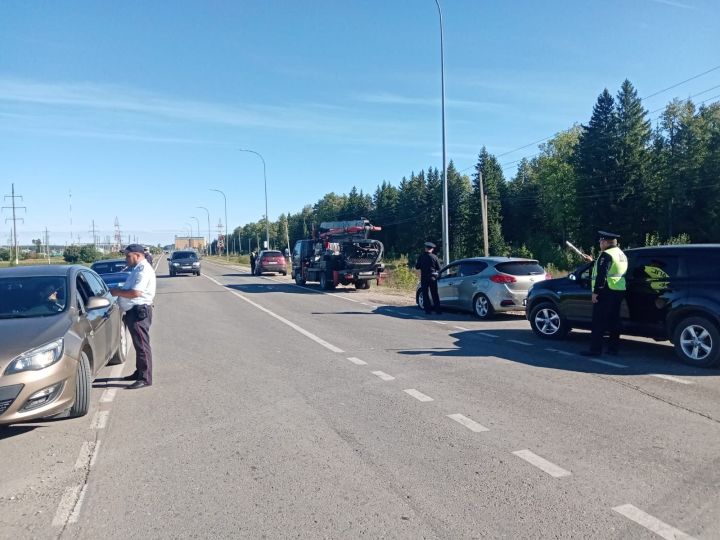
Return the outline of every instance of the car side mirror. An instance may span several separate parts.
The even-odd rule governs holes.
[[[107,298],[98,296],[94,296],[89,298],[86,304],[86,308],[88,311],[101,309],[109,307],[111,304]]]
[[[571,273],[571,274],[568,275],[568,279],[572,281],[577,281],[577,279],[578,279],[576,275]]]

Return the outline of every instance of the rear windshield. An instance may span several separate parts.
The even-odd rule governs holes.
[[[515,261],[511,262],[504,262],[496,265],[496,269],[500,272],[511,275],[516,276],[541,275],[545,275],[545,270],[539,265],[537,261]]]
[[[193,259],[197,258],[195,252],[192,252],[183,251],[179,252],[174,252],[172,256],[172,259]]]
[[[262,255],[270,257],[271,256],[282,256],[282,253],[279,251],[267,251]]]
[[[101,274],[119,272],[123,271],[127,267],[127,263],[123,261],[118,261],[116,262],[102,262],[94,263],[91,267],[96,273]]]

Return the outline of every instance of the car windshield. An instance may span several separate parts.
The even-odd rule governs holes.
[[[195,253],[191,252],[184,251],[182,252],[174,252],[172,256],[172,259],[196,259],[197,257]]]
[[[127,267],[127,263],[124,261],[108,261],[104,262],[100,262],[94,263],[90,268],[99,274],[116,273],[114,272],[130,271]]]
[[[497,264],[495,268],[500,272],[514,276],[518,276],[541,275],[545,273],[544,269],[539,265],[537,261],[514,261]]]
[[[40,276],[38,277],[22,277],[0,278],[0,319],[41,317],[54,315],[65,310],[67,305],[67,291],[66,278],[62,276]]]

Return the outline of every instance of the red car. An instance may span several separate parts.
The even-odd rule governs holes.
[[[272,272],[279,273],[283,275],[287,275],[287,265],[286,260],[282,252],[278,250],[263,250],[258,255],[255,266],[255,275],[260,275],[266,272]]]

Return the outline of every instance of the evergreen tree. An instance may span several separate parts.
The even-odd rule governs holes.
[[[480,152],[473,177],[469,221],[473,234],[469,241],[470,250],[483,253],[482,201],[480,197],[480,178],[483,182],[484,194],[487,198],[487,212],[489,248],[490,255],[505,255],[508,250],[502,232],[502,201],[506,187],[502,169],[496,158],[483,147]]]

